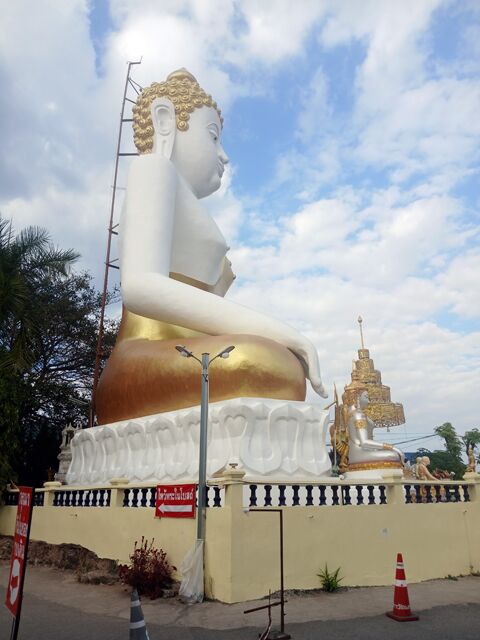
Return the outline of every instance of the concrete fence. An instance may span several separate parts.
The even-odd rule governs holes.
[[[233,602],[257,598],[279,588],[279,513],[268,508],[283,509],[284,538],[285,585],[287,589],[310,589],[319,587],[318,573],[327,564],[330,570],[339,567],[345,586],[392,584],[396,553],[404,553],[408,581],[413,582],[480,571],[480,485],[476,477],[464,482],[404,482],[392,479],[380,483],[354,484],[334,479],[302,484],[266,483],[242,483],[237,473],[227,473],[208,489],[205,583],[207,596],[226,602]],[[166,551],[171,562],[178,567],[195,540],[195,519],[154,518],[155,486],[129,485],[102,487],[62,487],[37,490],[32,521],[32,538],[52,543],[75,543],[91,549],[100,556],[127,562],[136,540],[144,536]],[[13,534],[18,493],[8,492],[5,506],[0,508],[0,534]]]

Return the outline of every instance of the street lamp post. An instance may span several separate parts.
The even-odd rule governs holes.
[[[198,494],[197,523],[197,540],[205,541],[206,504],[206,480],[207,458],[208,413],[209,391],[209,366],[218,358],[228,358],[230,353],[234,350],[234,346],[227,347],[210,360],[210,353],[203,353],[201,360],[185,347],[177,344],[176,348],[183,357],[192,358],[199,362],[202,368],[201,414],[200,419],[199,463]]]

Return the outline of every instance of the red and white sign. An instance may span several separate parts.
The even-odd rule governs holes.
[[[196,484],[181,484],[179,485],[157,485],[155,517],[186,518],[195,518]]]
[[[17,616],[23,589],[24,565],[26,561],[26,550],[30,532],[31,512],[33,505],[33,489],[30,487],[20,487],[14,536],[13,541],[12,555],[8,585],[5,604],[16,618]]]

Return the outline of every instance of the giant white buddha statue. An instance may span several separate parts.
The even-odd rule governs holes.
[[[236,346],[229,359],[216,361],[210,372],[210,401],[244,397],[305,400],[307,378],[318,394],[324,397],[317,352],[313,344],[293,328],[275,319],[223,298],[234,279],[225,238],[200,200],[218,190],[228,159],[220,142],[223,122],[218,106],[188,71],[182,69],[170,74],[165,82],[154,83],[140,94],[133,110],[134,138],[139,154],[132,162],[120,226],[120,268],[123,314],[117,341],[100,379],[96,403],[97,423],[104,424],[199,405],[200,379],[198,364],[193,359],[180,357],[174,347],[179,343],[196,354],[206,352],[215,354],[230,345]]]

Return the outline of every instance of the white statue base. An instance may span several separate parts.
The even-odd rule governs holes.
[[[240,398],[209,404],[209,417],[207,475],[211,478],[230,463],[236,463],[246,473],[244,480],[265,479],[292,481],[310,481],[314,478],[330,475],[331,465],[325,444],[329,413],[318,405],[301,402],[253,398]],[[86,429],[76,434],[71,443],[72,459],[66,478],[68,485],[102,485],[118,477],[146,483],[196,481],[198,477],[200,406],[190,408],[158,414]]]

